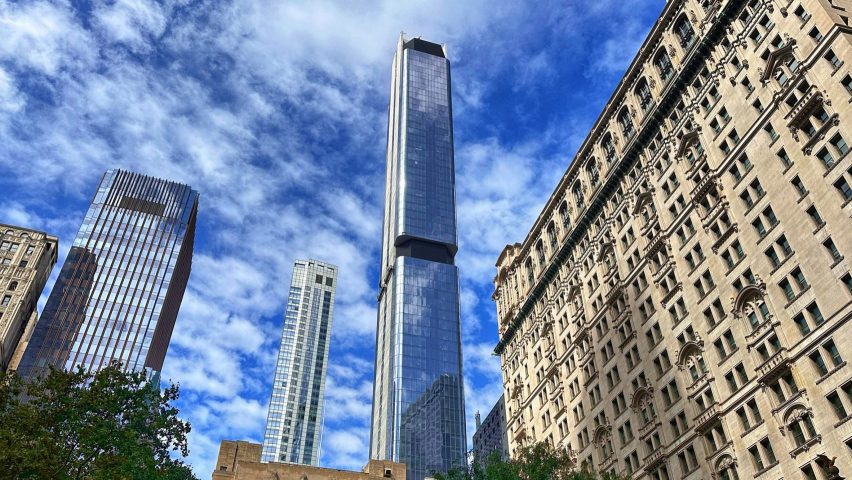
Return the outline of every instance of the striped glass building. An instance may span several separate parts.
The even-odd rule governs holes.
[[[199,193],[185,185],[120,170],[109,170],[103,177],[34,331],[18,368],[20,375],[31,376],[43,373],[48,366],[69,369],[80,365],[88,369],[98,369],[113,361],[119,362],[128,370],[144,370],[156,375],[161,369],[190,273]]]

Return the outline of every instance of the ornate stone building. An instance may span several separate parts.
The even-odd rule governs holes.
[[[15,370],[25,348],[38,316],[36,306],[51,271],[57,260],[57,251],[58,241],[56,237],[37,231],[15,226],[0,224],[0,371]]]
[[[569,449],[578,461],[602,470],[631,473],[634,479],[834,478],[835,471],[852,478],[852,327],[852,261],[852,159],[847,142],[852,138],[852,33],[850,0],[670,0],[523,243],[507,246],[498,259],[494,296],[498,310],[500,340],[495,350],[501,356],[510,448],[542,440]]]

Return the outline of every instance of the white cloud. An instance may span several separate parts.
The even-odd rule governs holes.
[[[119,0],[115,2],[107,3],[96,6],[94,15],[110,42],[125,44],[135,51],[147,51],[151,46],[151,41],[162,35],[166,27],[167,20],[163,5],[143,0]]]
[[[24,106],[26,102],[25,98],[21,95],[9,74],[2,68],[0,68],[0,115],[7,113],[15,113],[21,110]]]
[[[79,68],[85,66],[91,66],[97,54],[93,41],[87,33],[77,25],[69,10],[59,5],[43,2],[9,3],[2,1],[0,5],[0,30],[3,34],[0,38],[0,58],[5,58],[17,65],[50,75],[54,75],[63,67]]]

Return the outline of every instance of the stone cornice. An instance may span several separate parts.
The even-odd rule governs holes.
[[[746,0],[729,0],[716,14],[716,20],[702,37],[695,42],[675,76],[664,89],[655,107],[650,110],[644,126],[627,142],[618,161],[614,163],[595,196],[590,199],[580,218],[576,219],[574,228],[565,238],[557,253],[552,257],[545,271],[541,273],[495,347],[494,354],[501,354],[533,307],[545,292],[547,285],[557,276],[560,266],[568,260],[576,244],[582,239],[593,220],[600,214],[609,198],[616,190],[621,179],[638,160],[640,152],[649,144],[685,90],[699,72],[702,60],[709,58],[713,48],[724,35],[728,24]],[[600,131],[614,112],[612,107],[621,104],[612,100],[622,98],[625,92],[625,80],[641,71],[648,55],[647,46],[653,39],[659,39],[668,24],[680,10],[681,2],[669,2],[622,80],[607,107],[598,119],[557,187],[556,192],[566,191],[570,182],[574,180],[580,165],[576,160],[585,157],[593,144],[592,139],[600,135]],[[550,199],[525,240],[523,249],[517,258],[529,247],[531,237],[536,234],[562,197],[554,195]]]

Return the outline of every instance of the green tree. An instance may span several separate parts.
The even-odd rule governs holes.
[[[493,453],[484,460],[472,462],[470,465],[454,468],[445,473],[434,473],[435,480],[617,480],[622,477],[605,474],[599,474],[583,469],[577,469],[573,459],[566,450],[553,448],[549,443],[539,443],[521,449],[516,458],[511,460],[503,460],[498,453]]]
[[[187,480],[196,478],[183,460],[171,458],[171,453],[176,452],[183,458],[188,454],[187,437],[191,425],[177,418],[178,410],[172,404],[179,396],[178,386],[172,385],[163,390],[149,382],[144,373],[123,371],[116,363],[96,372],[52,370],[45,377],[26,382],[14,374],[0,374],[0,471],[3,478],[22,479],[93,480],[117,479],[122,480]]]

